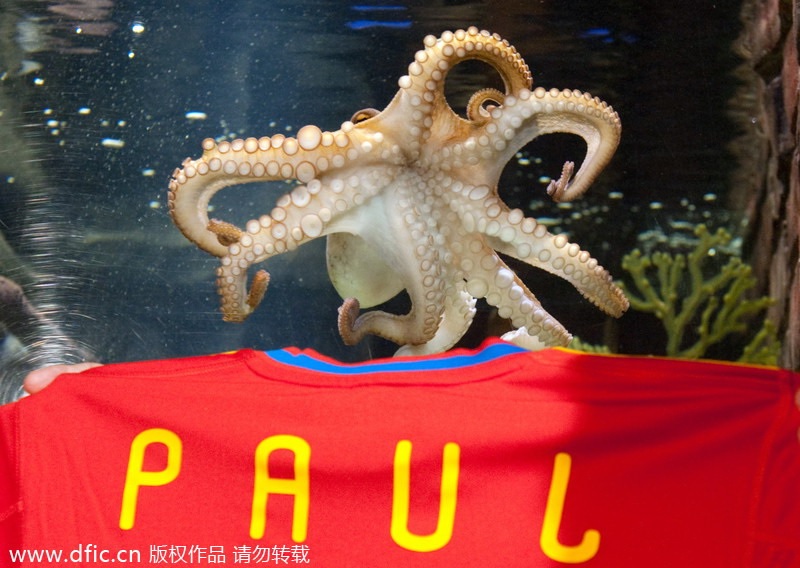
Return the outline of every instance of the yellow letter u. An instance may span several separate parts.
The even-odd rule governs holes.
[[[460,449],[456,443],[448,443],[444,445],[439,510],[436,530],[428,535],[412,534],[408,529],[408,523],[410,503],[410,467],[412,444],[407,440],[402,440],[395,446],[393,500],[391,523],[391,536],[398,545],[409,550],[420,552],[428,552],[440,549],[450,541],[453,531],[456,506],[459,471]]]

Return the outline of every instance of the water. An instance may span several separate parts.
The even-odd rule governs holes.
[[[565,159],[582,159],[582,144],[558,134],[536,140],[504,172],[501,192],[506,201],[550,222],[593,255],[618,278],[620,259],[645,233],[703,221],[736,227],[738,213],[727,201],[734,161],[725,147],[737,131],[725,111],[737,84],[731,74],[738,61],[729,47],[738,33],[738,3],[636,1],[370,2],[244,0],[236,2],[46,2],[3,0],[0,16],[6,39],[0,50],[0,130],[4,141],[0,155],[0,229],[8,245],[0,256],[0,273],[22,285],[42,319],[34,337],[23,338],[24,350],[6,334],[5,381],[14,388],[23,369],[49,362],[78,360],[88,352],[105,362],[206,353],[238,348],[311,347],[344,361],[392,354],[394,346],[377,339],[346,348],[336,331],[336,309],[341,301],[327,279],[322,240],[269,261],[272,282],[261,308],[242,325],[222,323],[214,286],[216,260],[192,247],[173,226],[166,211],[166,188],[170,173],[187,156],[198,157],[202,138],[261,136],[281,132],[291,135],[306,123],[333,130],[360,108],[384,108],[425,35],[474,25],[498,33],[515,45],[533,71],[535,85],[586,90],[611,103],[623,118],[623,141],[612,163],[582,201],[560,207],[543,198],[546,176],[557,176]],[[607,319],[564,283],[515,265],[545,306],[573,332],[590,341],[602,341]],[[491,80],[484,67],[463,65],[447,82],[451,106],[462,109],[471,91]],[[216,206],[241,219],[270,209],[249,185],[229,190]],[[636,327],[639,320],[623,318],[616,332],[624,352],[658,352]],[[465,344],[474,344],[494,328],[491,311],[484,304]],[[394,312],[406,309],[402,298],[392,305]],[[266,201],[274,200],[283,188],[277,187]]]

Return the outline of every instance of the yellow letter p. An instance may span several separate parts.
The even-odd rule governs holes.
[[[121,529],[128,530],[134,527],[139,488],[143,486],[163,486],[175,480],[180,472],[182,455],[182,442],[176,434],[169,430],[157,428],[152,428],[138,434],[131,443],[130,453],[123,494],[119,525]],[[164,469],[160,471],[143,471],[145,453],[149,445],[158,443],[163,444],[167,447],[167,463]]]

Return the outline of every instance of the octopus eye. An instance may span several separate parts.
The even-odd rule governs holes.
[[[354,113],[350,121],[354,124],[360,123],[370,119],[378,115],[380,111],[373,108],[365,108],[367,109],[362,109]]]

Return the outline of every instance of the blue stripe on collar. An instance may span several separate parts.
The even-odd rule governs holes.
[[[350,364],[320,359],[306,352],[297,352],[293,353],[283,349],[266,351],[266,355],[278,363],[313,371],[331,374],[348,375],[394,372],[413,372],[458,369],[486,363],[507,355],[526,352],[527,350],[509,343],[498,342],[465,354],[407,358],[383,359],[371,362]]]

